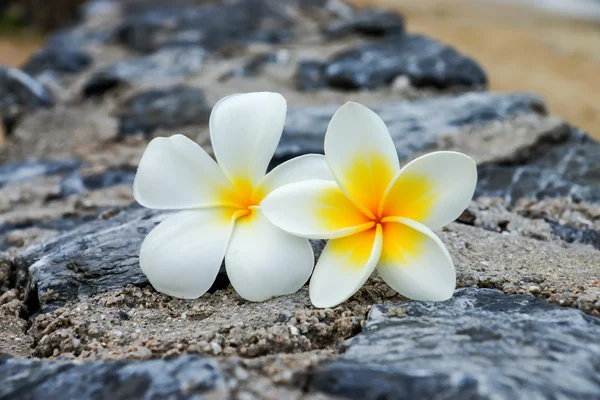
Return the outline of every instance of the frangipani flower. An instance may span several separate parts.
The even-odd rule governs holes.
[[[196,143],[182,135],[151,140],[141,159],[134,183],[134,197],[142,206],[155,209],[184,210],[166,219],[149,233],[142,245],[140,253],[140,267],[157,291],[181,298],[196,298],[205,293],[213,283],[224,258],[228,276],[233,286],[240,295],[249,301],[259,301],[297,291],[309,278],[314,265],[313,251],[308,240],[291,235],[273,226],[263,215],[260,205],[265,196],[280,186],[305,179],[332,179],[323,155],[306,155],[281,164],[265,176],[266,170],[281,137],[287,109],[286,100],[279,94],[266,92],[233,95],[223,99],[216,104],[210,116],[210,131],[212,144],[218,164]]]
[[[325,157],[335,181],[307,181],[286,185],[272,192],[261,204],[261,208],[272,223],[289,233],[303,237],[329,239],[312,276],[309,289],[311,301],[316,307],[332,307],[346,300],[360,288],[376,267],[379,274],[392,288],[408,298],[419,300],[442,301],[451,297],[455,288],[455,269],[448,251],[433,231],[441,228],[456,219],[468,205],[473,195],[477,178],[476,165],[468,156],[454,152],[434,152],[414,160],[401,169],[395,147],[385,124],[373,111],[357,103],[347,103],[338,110],[331,120],[325,138]]]

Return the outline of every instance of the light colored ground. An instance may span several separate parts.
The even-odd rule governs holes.
[[[540,94],[548,103],[552,112],[561,116],[600,139],[600,23],[585,22],[552,16],[514,6],[500,5],[468,0],[352,0],[356,4],[385,6],[399,11],[405,15],[409,32],[423,32],[454,46],[482,63],[488,74],[493,91],[530,91]]]

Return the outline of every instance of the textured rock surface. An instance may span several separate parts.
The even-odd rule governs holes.
[[[137,94],[126,100],[119,108],[119,133],[123,136],[138,133],[149,135],[157,128],[169,129],[191,125],[195,125],[207,123],[212,108],[206,104],[204,92],[200,89],[179,85],[163,90],[158,89],[145,91]]]
[[[4,186],[5,184],[28,180],[45,176],[71,172],[76,170],[81,165],[80,161],[73,159],[64,159],[62,160],[34,161],[19,163],[6,163],[0,165],[0,187]]]
[[[167,48],[150,55],[130,60],[119,61],[97,72],[87,81],[83,90],[85,95],[100,95],[109,90],[122,85],[141,83],[158,83],[185,77],[201,69],[206,55],[205,49],[198,47],[187,46],[181,47]]]
[[[2,117],[5,131],[9,133],[11,132],[15,124],[25,112],[34,110],[38,108],[51,106],[53,101],[50,95],[40,82],[24,72],[18,69],[3,67],[0,66],[0,92],[2,95],[0,99],[0,116]]]
[[[55,47],[49,47],[36,52],[20,69],[32,75],[37,75],[47,71],[51,71],[59,73],[75,74],[81,72],[86,68],[92,64],[92,59],[89,54],[81,50]]]
[[[505,122],[521,114],[545,113],[545,105],[537,96],[528,94],[508,94],[471,93],[457,96],[446,96],[416,101],[402,101],[373,105],[372,107],[385,121],[392,136],[401,159],[413,158],[421,152],[439,147],[441,137],[457,135],[465,128],[481,126],[495,122]],[[323,140],[329,121],[340,105],[299,107],[289,110],[283,137],[275,155],[282,157],[289,157],[305,152],[323,153]],[[515,147],[519,146],[521,141],[505,141],[505,145],[510,147],[503,150],[515,154]],[[527,140],[535,139],[531,132],[527,132]],[[481,145],[478,149],[482,154],[488,150]],[[472,133],[467,133],[471,140],[477,140]]]
[[[512,165],[499,165],[484,166],[480,171],[478,194],[503,197],[507,203],[512,203],[521,198],[569,197],[576,201],[591,201],[596,202],[600,200],[600,167],[597,163],[589,161],[600,159],[600,144],[582,133],[575,131],[564,142],[549,148],[543,148],[539,149],[525,161],[511,163]]]
[[[0,396],[4,398],[21,398],[25,399],[46,398],[71,398],[86,399],[111,398],[118,399],[139,398],[191,398],[195,396],[221,396],[225,394],[224,380],[218,367],[214,361],[192,356],[187,356],[169,360],[151,360],[132,363],[120,361],[97,363],[77,364],[70,362],[56,362],[0,360]]]
[[[407,76],[415,87],[433,87],[441,89],[457,86],[476,87],[484,87],[487,83],[487,78],[481,66],[475,61],[459,53],[454,49],[434,40],[421,35],[408,35],[394,38],[382,43],[364,44],[356,48],[341,52],[328,61],[325,71],[325,77],[330,87],[344,89],[359,89],[364,88],[373,89],[390,84],[398,76]]]
[[[479,289],[464,289],[457,292],[453,299],[441,304],[413,303],[374,307],[363,333],[352,340],[344,355],[317,368],[312,374],[312,387],[329,393],[357,399],[379,399],[383,398],[406,399],[422,398],[439,399],[457,398],[490,399],[499,396],[516,399],[549,398],[595,398],[600,392],[598,369],[600,365],[600,320],[577,311],[549,305],[544,301],[517,295],[505,295],[495,290]]]
[[[336,38],[353,33],[363,34],[361,35],[379,37],[404,34],[405,30],[405,25],[403,17],[395,13],[383,9],[371,8],[366,8],[351,14],[348,18],[333,22],[324,29],[324,33],[330,38]]]

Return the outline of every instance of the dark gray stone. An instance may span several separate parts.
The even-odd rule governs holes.
[[[0,117],[2,117],[6,132],[11,133],[14,126],[24,113],[40,108],[53,106],[53,101],[49,93],[40,82],[26,73],[17,69],[0,66]]]
[[[498,165],[484,165],[479,168],[479,177],[476,195],[484,195],[494,197],[502,197],[507,204],[513,204],[521,198],[530,198],[539,199],[562,196],[569,197],[575,201],[584,201],[595,202],[600,201],[600,165],[590,160],[600,160],[600,144],[580,131],[574,130],[562,143],[546,148],[541,148],[529,155],[527,159],[520,162]]]
[[[91,65],[93,60],[89,54],[81,50],[58,47],[49,47],[40,50],[30,57],[28,61],[20,69],[32,75],[38,75],[46,71],[51,71],[59,73],[74,74],[79,73]]]
[[[289,29],[293,24],[293,20],[285,16],[278,2],[263,0],[236,0],[227,3],[198,5],[176,3],[165,1],[150,3],[134,3],[125,7],[125,19],[116,32],[117,41],[131,49],[146,53],[162,48],[175,45],[188,45],[201,46],[209,50],[217,50],[228,43],[241,43],[255,41],[278,43],[292,38]]]
[[[83,400],[102,399],[126,400],[133,399],[201,399],[205,396],[226,396],[224,377],[216,362],[202,357],[187,355],[170,359],[139,361],[124,360],[112,361],[97,361],[82,363],[59,361],[45,361],[0,359],[0,399],[79,399]]]
[[[206,102],[204,93],[201,89],[180,85],[164,89],[157,89],[144,91],[129,98],[119,107],[119,135],[124,136],[140,133],[150,136],[157,128],[170,129],[207,123],[212,108]]]
[[[100,95],[121,85],[132,85],[143,82],[156,83],[185,77],[197,72],[202,68],[207,53],[202,47],[187,46],[166,48],[150,55],[130,60],[119,61],[93,74],[85,84],[83,91],[86,96]]]
[[[81,164],[80,160],[72,159],[61,159],[55,160],[26,161],[21,163],[6,163],[0,165],[0,187],[4,186],[5,184],[19,182],[41,177],[66,173],[70,173],[78,169]]]
[[[347,350],[342,356],[316,368],[311,375],[311,388],[354,399],[494,399],[498,398],[523,399],[594,399],[600,396],[600,319],[586,315],[577,310],[552,306],[543,300],[520,295],[506,295],[495,289],[458,289],[453,298],[443,303],[400,303],[395,307],[378,305],[371,310],[364,331],[352,340]]]
[[[600,250],[600,233],[596,230],[567,225],[562,225],[552,222],[548,222],[552,228],[553,234],[559,237],[569,243],[582,243],[591,245]]]
[[[334,56],[328,61],[325,73],[329,87],[351,90],[367,88],[374,89],[390,84],[399,76],[407,76],[414,87],[433,87],[439,89],[444,89],[454,87],[485,87],[487,83],[487,77],[481,66],[474,60],[461,54],[456,50],[437,41],[422,35],[408,35],[395,37],[380,43],[368,43],[342,52]]]
[[[240,67],[235,68],[225,73],[219,77],[219,82],[225,82],[234,77],[254,77],[259,75],[267,64],[279,64],[286,60],[285,53],[281,53],[261,53],[251,57],[248,61],[243,63]]]
[[[36,311],[48,312],[60,307],[70,301],[84,299],[92,295],[124,287],[128,285],[147,286],[149,282],[139,267],[139,251],[142,243],[148,233],[170,214],[166,212],[143,209],[136,205],[132,205],[107,218],[102,217],[98,219],[99,213],[90,214],[86,220],[81,218],[52,221],[35,225],[49,229],[66,230],[65,233],[46,242],[42,245],[28,248],[15,259],[5,258],[0,261],[10,263],[29,277],[24,297],[30,314]],[[216,281],[209,291],[213,292],[227,287],[228,283],[224,266],[222,266]],[[59,229],[71,221],[70,229]]]
[[[463,127],[482,125],[496,121],[503,121],[520,114],[545,112],[544,102],[537,96],[529,94],[496,94],[484,92],[451,96],[444,96],[414,101],[400,101],[381,104],[371,107],[387,124],[401,159],[405,160],[414,157],[416,153],[434,149],[440,135],[458,134]],[[276,153],[276,158],[285,159],[308,153],[323,153],[324,136],[331,118],[340,105],[320,105],[294,108],[289,110],[282,139]]]
[[[93,174],[83,175],[78,171],[76,171],[64,178],[60,184],[62,197],[67,197],[71,195],[78,195],[87,191],[103,189],[113,186],[125,184],[133,184],[136,171],[133,169],[112,169],[101,173]]]
[[[295,76],[296,86],[298,90],[309,91],[323,89],[327,87],[327,80],[325,74],[326,63],[314,61],[300,61],[296,70]]]
[[[405,27],[404,18],[400,15],[385,9],[371,8],[365,8],[355,12],[349,18],[336,21],[326,26],[323,32],[329,38],[338,38],[353,33],[368,36],[382,37],[394,35],[401,35],[405,33]]]

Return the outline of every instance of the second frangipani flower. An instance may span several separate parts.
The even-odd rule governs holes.
[[[330,239],[321,256],[313,273],[309,289],[311,300],[316,307],[332,307],[348,299],[362,286],[376,267],[379,274],[392,288],[408,298],[417,300],[442,301],[451,297],[455,288],[455,269],[448,251],[434,232],[455,220],[467,207],[474,193],[477,177],[476,166],[473,160],[464,154],[453,152],[434,152],[416,159],[401,168],[394,144],[385,124],[377,114],[362,105],[350,102],[341,107],[332,118],[325,137],[325,158],[335,181],[313,180],[289,184],[273,191],[261,204],[261,209],[273,224],[294,235],[310,238]]]
[[[308,240],[293,236],[273,226],[262,214],[260,204],[266,195],[280,186],[305,179],[331,179],[323,155],[306,155],[283,163],[265,176],[266,170],[281,137],[287,110],[285,99],[280,94],[266,92],[232,95],[219,101],[210,115],[210,131],[212,144],[218,164],[196,143],[181,135],[153,139],[142,157],[134,183],[134,196],[139,203],[148,208],[175,210],[184,210],[166,219],[146,236],[140,252],[140,267],[158,291],[178,297],[195,298],[205,293],[213,283],[224,258],[228,277],[236,291],[247,300],[260,301],[271,297],[295,292],[308,280],[314,265],[313,252]]]

